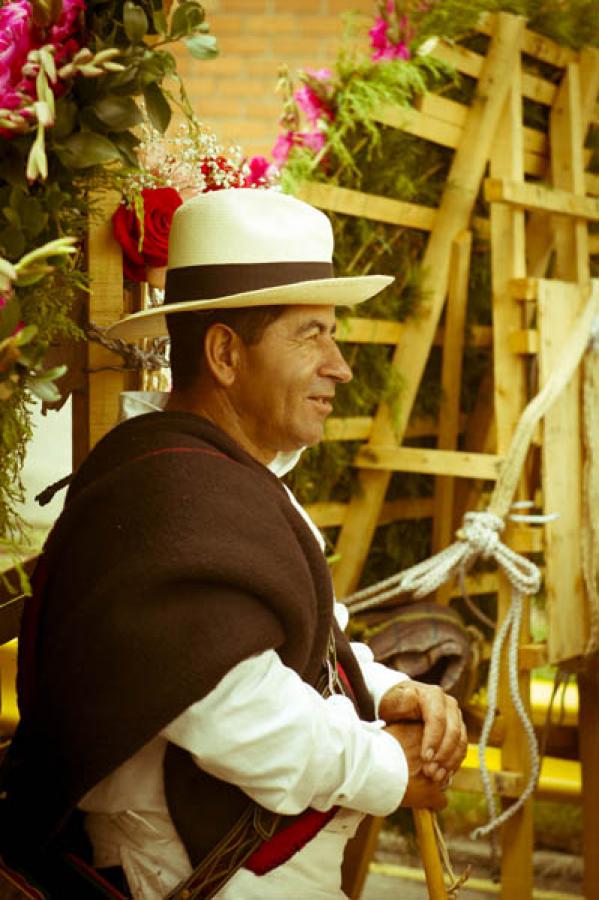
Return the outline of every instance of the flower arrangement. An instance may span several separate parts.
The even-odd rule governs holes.
[[[230,188],[272,186],[277,170],[262,157],[255,157],[247,162],[238,146],[223,147],[213,132],[188,112],[186,123],[180,126],[175,136],[162,135],[149,123],[144,123],[142,139],[137,149],[138,167],[130,173],[121,185],[124,200],[113,215],[113,232],[122,249],[125,277],[134,282],[149,281],[158,286],[162,276],[154,271],[167,266],[168,236],[174,211],[183,201],[197,194]]]
[[[137,167],[138,128],[146,118],[160,134],[167,129],[176,105],[186,114],[190,107],[168,46],[182,39],[194,57],[207,60],[217,53],[216,40],[209,32],[202,6],[194,0],[179,0],[172,7],[157,0],[9,0],[0,6],[0,404],[0,539],[18,534],[21,526],[13,504],[22,497],[19,474],[30,429],[31,396],[36,395],[51,403],[59,396],[55,383],[65,369],[59,365],[45,370],[43,362],[50,345],[81,334],[69,314],[74,301],[88,286],[78,249],[100,191],[120,185],[127,172]],[[160,231],[160,215],[151,217]]]

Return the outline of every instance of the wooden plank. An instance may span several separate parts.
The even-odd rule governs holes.
[[[325,424],[324,441],[343,440],[364,440],[368,438],[372,429],[372,425],[373,421],[372,417],[362,416],[357,417],[337,417],[329,419]]]
[[[87,267],[90,279],[89,312],[89,321],[100,326],[106,326],[115,322],[123,315],[123,281],[121,249],[112,234],[111,217],[120,200],[120,195],[112,192],[105,194],[96,204],[94,215],[90,218],[87,247],[88,251]],[[89,449],[118,422],[119,395],[127,386],[127,375],[119,371],[93,371],[109,366],[119,366],[122,362],[121,358],[94,342],[88,342],[88,367],[90,371],[88,382]]]
[[[549,632],[548,637],[549,659],[554,664],[581,654],[586,641],[586,607],[582,577],[580,540],[581,516],[581,461],[580,379],[576,374],[545,417],[542,456],[544,503],[546,511],[559,513],[559,519],[546,525],[546,589]],[[578,285],[554,284],[546,280],[540,283],[537,303],[540,335],[539,369],[541,385],[545,383],[561,356],[566,336],[585,304]]]
[[[572,49],[556,43],[547,37],[526,29],[523,35],[522,52],[557,67],[564,67],[570,62],[575,62],[579,55]],[[475,27],[477,31],[489,35],[493,32],[495,18],[493,14],[489,13],[481,16]]]
[[[591,221],[599,221],[599,200],[589,197],[579,195],[563,190],[548,188],[541,185],[498,178],[490,178],[485,181],[485,199],[489,202],[501,202],[522,209],[555,213],[565,216],[585,219]]]
[[[582,97],[579,65],[570,64],[566,70],[555,105],[550,115],[550,132],[552,152],[552,181],[556,189],[576,197],[578,203],[594,204],[599,213],[599,199],[585,197],[586,186],[582,150],[584,142],[585,125],[582,115]],[[562,216],[553,218],[554,241],[556,253],[556,277],[586,283],[590,277],[587,222],[583,221],[572,222]]]
[[[587,194],[594,196],[599,196],[599,175],[593,174],[594,173],[585,172],[585,189]]]
[[[299,187],[296,196],[310,204],[327,211],[362,217],[370,220],[412,228],[419,230],[430,231],[433,227],[437,213],[436,209],[332,185],[313,182],[303,182]]]
[[[445,337],[443,345],[441,380],[442,402],[439,414],[439,425],[437,441],[437,449],[454,450],[458,445],[462,366],[472,238],[471,232],[464,232],[453,242],[445,320]],[[446,476],[436,478],[435,484],[432,544],[433,554],[450,545],[453,534],[454,479]],[[444,585],[437,593],[438,602],[449,602],[450,586]]]
[[[378,344],[394,344],[398,342],[403,330],[403,323],[395,321],[354,317],[338,318],[336,340],[343,342]]]
[[[461,451],[439,450],[416,447],[399,447],[392,445],[369,444],[359,450],[354,463],[357,468],[361,468],[388,471],[399,471],[467,478],[482,478],[488,480],[496,480],[499,475],[502,457],[493,454],[469,453]]]
[[[453,148],[457,147],[461,138],[462,130],[461,126],[429,116],[415,108],[408,108],[386,105],[375,110],[372,114],[372,118],[379,123],[396,128],[404,132],[446,147]]]
[[[527,247],[528,271],[533,276],[544,277],[547,271],[553,250],[555,237],[552,219],[549,215],[536,212],[530,215],[527,227]],[[580,75],[578,79],[580,90],[580,125],[583,136],[583,144],[593,113],[599,85],[599,52],[594,48],[584,48],[580,54]],[[550,168],[548,164],[546,169],[539,173],[542,179],[549,181],[551,177]],[[588,165],[590,150],[582,149],[584,166]],[[558,97],[569,88],[565,79],[559,90]],[[553,140],[561,141],[563,137],[556,128],[553,135]],[[561,102],[557,98],[556,105]]]
[[[378,524],[382,525],[391,523],[400,520],[415,520],[432,518],[433,512],[433,497],[406,497],[387,502],[383,506]],[[334,502],[317,502],[306,506],[306,510],[317,526],[321,528],[338,526],[343,523],[348,507],[348,503]]]
[[[483,63],[485,58],[474,52],[458,45],[452,45],[439,40],[431,52],[431,56],[449,64],[462,73],[474,78],[479,78],[483,68]],[[522,96],[544,105],[551,106],[555,98],[556,92],[556,86],[552,83],[539,77],[525,73],[522,77]]]
[[[394,427],[386,405],[382,404],[377,412],[371,442],[378,444],[402,440],[435,334],[446,295],[451,245],[456,236],[468,227],[509,85],[508,77],[519,59],[523,22],[519,18],[500,13],[497,19],[497,31],[492,39],[479,81],[479,87],[475,101],[469,110],[462,141],[454,156],[433,229],[422,261],[423,291],[429,300],[423,314],[408,321],[394,355],[393,364],[405,377],[400,421]],[[334,574],[338,597],[342,597],[355,589],[378,521],[390,478],[390,472],[371,471],[360,475],[358,488],[352,500],[337,545],[340,561],[335,567]]]
[[[521,329],[510,334],[508,341],[510,351],[515,354],[528,355],[533,355],[538,352],[539,344],[538,332],[533,329]]]
[[[589,255],[595,255],[599,254],[599,234],[589,235],[588,241],[589,251]]]
[[[524,241],[525,225],[523,210],[491,202],[491,247],[493,323],[494,350],[493,355],[497,453],[506,453],[527,398],[527,388],[523,360],[509,350],[509,335],[523,327],[523,306],[511,296],[510,280],[526,276]],[[532,897],[533,883],[532,855],[534,839],[532,805],[530,799],[519,812],[505,823],[501,831],[501,872],[502,892],[519,900]],[[506,180],[519,184],[523,182],[522,81],[519,60],[511,73],[509,90],[499,124],[491,158],[490,173],[495,180]],[[505,722],[505,737],[501,751],[501,769],[521,773],[526,779],[529,769],[525,738],[510,696],[507,658],[504,652],[501,662],[498,691],[499,711]],[[503,622],[511,606],[512,588],[503,572],[498,572],[497,616],[498,626]],[[525,707],[529,706],[529,674],[519,671],[518,682]],[[530,642],[528,605],[525,601],[520,643]],[[512,546],[515,527],[509,523],[502,538],[508,546]],[[503,798],[504,805],[510,800]]]
[[[359,900],[368,872],[368,866],[374,854],[379,833],[385,820],[381,817],[367,816],[362,820],[355,835],[348,843],[344,856],[342,868],[342,889],[350,900]]]

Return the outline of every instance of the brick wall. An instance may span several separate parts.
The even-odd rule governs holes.
[[[375,0],[202,0],[212,32],[218,39],[221,55],[213,61],[196,61],[183,46],[177,51],[178,68],[199,118],[213,128],[222,143],[239,143],[247,155],[262,153],[268,155],[278,132],[278,120],[281,110],[281,98],[274,93],[279,67],[286,63],[292,72],[298,68],[327,66],[333,64],[343,31],[342,13],[353,10],[374,16]]]

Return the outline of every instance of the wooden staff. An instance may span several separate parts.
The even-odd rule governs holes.
[[[433,814],[430,810],[422,809],[413,809],[413,816],[416,829],[420,853],[424,869],[429,896],[429,900],[448,900],[449,896],[445,884],[443,870],[434,828]]]

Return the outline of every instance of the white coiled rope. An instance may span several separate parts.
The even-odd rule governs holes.
[[[529,402],[518,423],[487,510],[466,513],[462,527],[456,534],[456,542],[434,556],[412,567],[347,597],[345,603],[353,613],[375,606],[403,592],[419,600],[456,576],[463,580],[478,558],[494,559],[512,585],[512,603],[496,634],[492,648],[488,684],[488,706],[479,744],[479,764],[490,817],[489,822],[474,831],[472,837],[480,837],[494,831],[518,811],[534,791],[540,768],[539,753],[534,729],[519,691],[518,678],[518,644],[524,596],[538,593],[542,576],[536,565],[501,542],[500,537],[513,502],[523,464],[537,425],[558,397],[578,367],[587,349],[595,350],[596,321],[599,314],[599,281],[594,280],[589,301],[571,331],[559,363],[540,392]],[[510,696],[527,737],[530,757],[530,775],[522,796],[497,816],[490,775],[486,763],[486,747],[496,712],[501,651],[509,634],[508,664]],[[595,592],[587,592],[595,629],[591,636],[596,642],[599,625],[596,602],[597,573],[588,571],[586,580],[594,582]],[[596,562],[599,555],[599,541],[595,530],[596,539],[586,555]],[[553,517],[534,517],[539,522]]]

